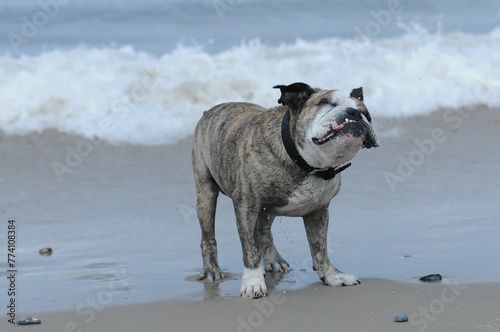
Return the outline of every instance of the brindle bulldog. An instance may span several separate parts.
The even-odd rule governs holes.
[[[217,198],[220,191],[232,199],[236,216],[237,227],[242,247],[244,268],[240,293],[245,298],[257,298],[268,295],[264,277],[265,271],[288,272],[289,265],[276,250],[270,228],[276,216],[299,216],[303,218],[312,257],[313,267],[325,285],[344,286],[360,284],[359,280],[354,276],[342,273],[331,264],[327,252],[327,231],[329,219],[328,207],[331,200],[339,191],[341,182],[340,172],[351,164],[347,164],[362,147],[366,148],[377,147],[379,143],[371,123],[371,117],[363,101],[362,88],[355,89],[347,96],[336,90],[324,90],[311,87],[304,83],[296,83],[286,86],[274,86],[282,91],[278,102],[282,105],[269,109],[254,104],[240,102],[220,104],[205,112],[195,130],[192,156],[196,191],[197,212],[202,232],[201,246],[203,267],[198,279],[214,281],[225,277],[218,264],[214,226]]]

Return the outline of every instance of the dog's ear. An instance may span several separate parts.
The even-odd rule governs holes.
[[[351,91],[350,96],[350,97],[355,98],[361,101],[363,101],[363,90],[361,86],[360,88],[356,88]]]
[[[363,90],[361,86],[360,88],[356,88],[351,91],[350,96],[350,97],[363,101]],[[360,112],[365,115],[366,119],[371,123],[372,121],[371,117],[369,113],[366,109],[360,109]],[[379,146],[377,145],[372,145],[375,146]]]
[[[277,85],[272,88],[279,88],[281,92],[281,96],[277,102],[289,107],[291,109],[300,109],[309,98],[315,91],[308,85],[304,83],[298,82],[287,86],[283,85]]]

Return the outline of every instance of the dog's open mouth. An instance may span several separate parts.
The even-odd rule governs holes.
[[[315,138],[317,137],[312,138],[313,143],[317,145],[321,145],[329,141],[335,137],[342,129],[352,123],[357,123],[357,121],[351,119],[345,118],[344,122],[336,125],[330,124],[329,129],[325,135],[321,138]]]

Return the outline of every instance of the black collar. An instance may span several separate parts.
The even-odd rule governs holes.
[[[288,108],[283,117],[281,126],[281,130],[282,140],[285,148],[287,152],[290,157],[297,165],[308,173],[310,173],[319,169],[309,165],[300,155],[292,139],[289,126],[290,114]],[[325,170],[315,172],[314,175],[321,178],[325,180],[329,180],[334,178],[336,174],[340,173],[351,165],[351,163],[347,163],[347,164],[337,169],[333,167],[331,167]]]

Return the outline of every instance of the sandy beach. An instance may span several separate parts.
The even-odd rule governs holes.
[[[365,279],[360,287],[327,289],[321,285],[312,285],[296,291],[275,292],[263,299],[250,301],[239,299],[228,300],[218,299],[190,302],[180,299],[173,302],[161,302],[115,307],[107,307],[100,311],[94,310],[94,314],[79,315],[74,312],[46,313],[39,315],[43,325],[29,327],[29,331],[225,331],[407,331],[497,331],[500,327],[500,314],[498,310],[498,301],[500,294],[498,284],[448,285],[435,285],[405,284],[379,279]],[[392,320],[399,313],[407,313],[410,318],[409,322],[397,323]],[[27,327],[18,327],[14,331],[28,331]],[[2,322],[2,331],[7,326]]]
[[[41,325],[27,327],[10,325],[6,314],[0,322],[0,331],[384,331],[500,331],[500,243],[499,169],[500,110],[477,106],[469,108],[441,110],[426,116],[390,118],[371,110],[375,126],[382,144],[380,148],[360,151],[342,177],[341,193],[332,201],[329,240],[330,257],[337,267],[360,278],[362,284],[354,287],[332,288],[322,286],[311,268],[308,246],[300,218],[278,218],[273,227],[277,247],[293,270],[284,276],[267,275],[271,290],[269,297],[256,301],[239,299],[239,287],[242,269],[241,252],[230,199],[219,198],[216,235],[219,245],[219,262],[230,277],[219,283],[205,283],[194,280],[202,264],[199,249],[200,232],[194,212],[194,194],[190,161],[191,140],[187,139],[175,145],[152,147],[126,145],[118,146],[51,131],[23,136],[0,135],[1,251],[6,252],[5,232],[8,220],[16,220],[17,317],[32,316],[42,319]],[[418,277],[432,273],[442,273],[443,281],[431,284],[420,283]],[[8,303],[6,283],[0,283],[4,312]],[[403,312],[411,318],[407,323],[394,323],[394,317]],[[51,257],[40,256],[38,250],[47,247],[54,249]],[[3,263],[0,275],[5,281],[7,268]]]

